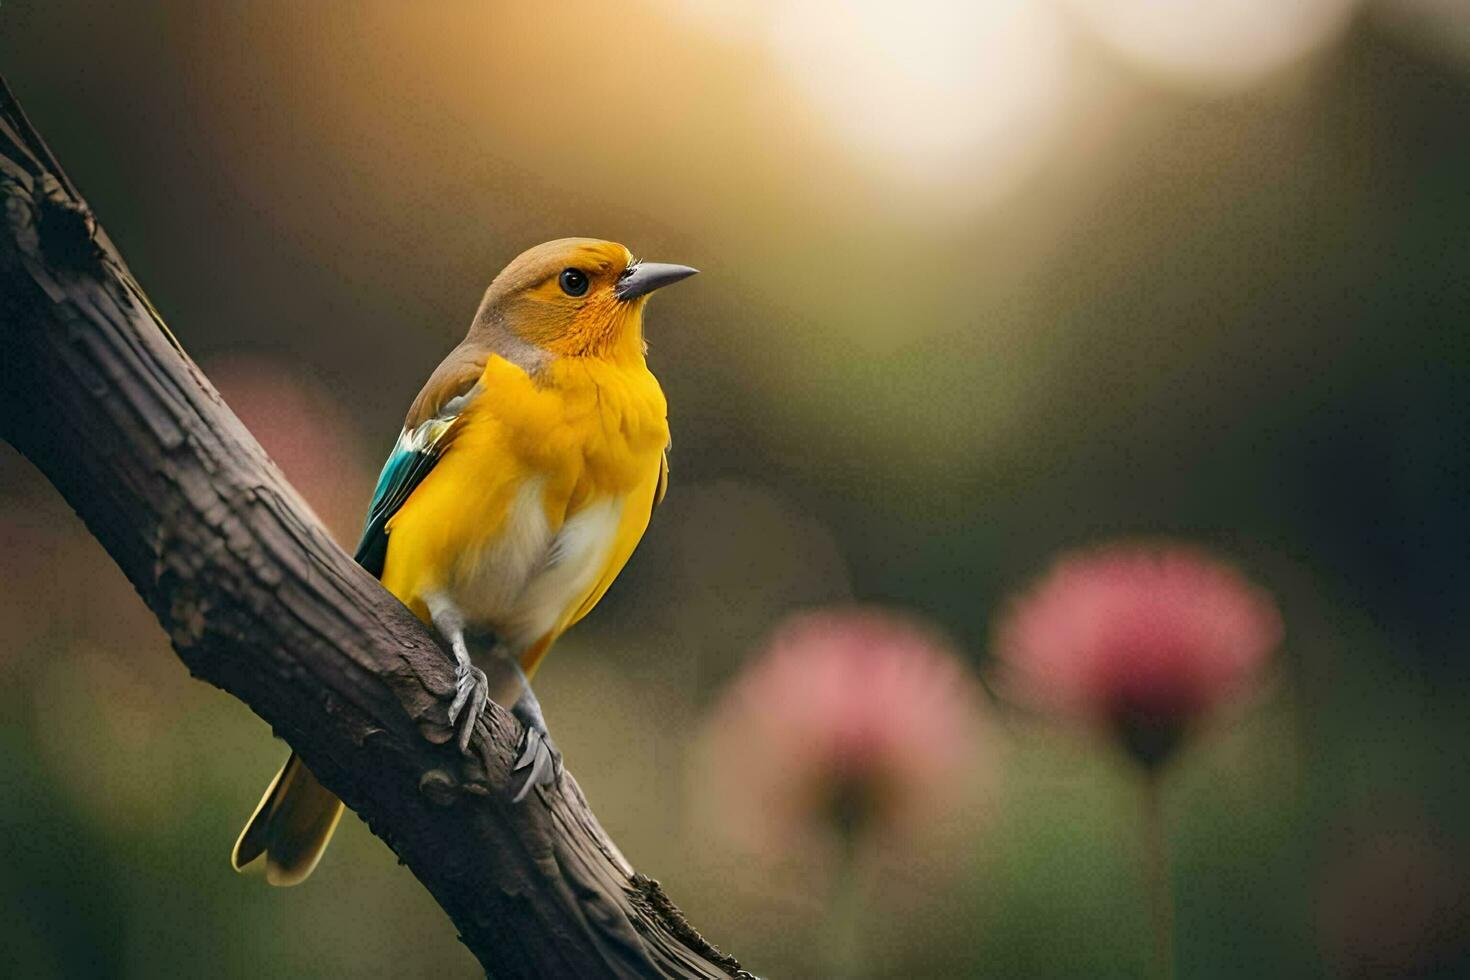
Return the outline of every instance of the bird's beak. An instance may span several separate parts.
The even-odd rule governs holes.
[[[646,295],[653,291],[684,279],[697,273],[696,269],[683,265],[647,262],[641,262],[631,266],[624,272],[615,285],[614,294],[617,299],[625,301]]]

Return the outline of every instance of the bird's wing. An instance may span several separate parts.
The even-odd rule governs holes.
[[[374,575],[381,577],[386,559],[389,522],[433,468],[449,445],[464,410],[482,391],[480,380],[486,359],[460,345],[436,370],[410,408],[404,427],[379,476],[363,532],[354,556],[355,560]]]

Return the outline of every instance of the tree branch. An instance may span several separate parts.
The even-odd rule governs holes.
[[[0,198],[5,205],[0,251],[0,433],[39,467],[86,522],[158,618],[190,672],[243,700],[300,754],[321,781],[364,819],[432,893],[488,973],[500,977],[718,977],[742,975],[738,963],[703,940],[652,880],[635,873],[599,825],[572,777],[516,806],[506,793],[521,728],[493,703],[480,721],[470,759],[455,750],[445,712],[453,690],[452,660],[413,616],[339,548],[173,338],[6,86],[0,80]]]

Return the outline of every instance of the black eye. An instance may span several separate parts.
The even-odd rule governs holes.
[[[589,280],[586,274],[577,268],[566,268],[560,274],[559,281],[562,289],[567,295],[575,297],[583,296],[588,290]]]

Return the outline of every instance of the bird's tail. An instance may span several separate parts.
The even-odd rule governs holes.
[[[309,876],[325,851],[344,809],[342,802],[321,785],[293,752],[284,766],[268,787],[260,803],[240,834],[231,855],[232,865],[238,872],[264,855],[266,880],[272,885],[287,886],[299,884]]]

